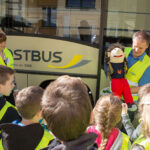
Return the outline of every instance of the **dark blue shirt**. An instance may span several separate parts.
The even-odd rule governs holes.
[[[124,62],[122,63],[111,63],[113,70],[113,74],[111,76],[112,80],[114,78],[118,79],[119,78],[124,78]]]

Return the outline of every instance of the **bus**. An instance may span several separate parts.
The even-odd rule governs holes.
[[[132,40],[132,35],[135,31],[142,30],[149,31],[149,20],[150,14],[148,6],[150,2],[147,0],[139,1],[135,0],[131,1],[129,0],[123,1],[113,0],[31,0],[1,0],[0,5],[0,27],[7,35],[7,47],[13,54],[15,64],[17,85],[19,89],[32,85],[39,85],[45,82],[54,81],[59,75],[68,75],[77,77],[81,77],[90,90],[95,102],[98,98],[102,89],[109,86],[109,79],[105,77],[103,66],[104,54],[109,45],[116,42],[120,42],[125,46],[131,46]]]

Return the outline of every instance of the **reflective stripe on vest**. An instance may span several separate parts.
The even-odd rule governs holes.
[[[125,76],[126,80],[127,79],[130,86],[131,87],[137,87],[138,85],[138,83],[145,71],[150,65],[150,59],[146,54],[141,62],[139,59],[134,65],[133,65],[129,68],[127,74]],[[128,57],[129,55],[132,49],[132,48],[127,47],[126,49],[125,47],[125,54],[128,59]],[[138,99],[138,95],[136,94],[132,94],[134,101],[137,101]]]
[[[123,138],[122,143],[121,150],[128,150],[129,138],[129,136],[125,135],[127,134],[122,133]]]
[[[119,150],[117,149],[122,150],[126,150],[130,149],[131,144],[130,143],[129,138],[130,137],[120,131],[119,132],[119,133],[113,144],[110,149],[111,150]],[[101,148],[97,149],[100,150],[100,149]]]
[[[15,109],[17,108],[11,104],[10,103],[6,101],[5,105],[4,105],[0,111],[0,121],[2,119],[6,112],[9,107],[13,107]]]
[[[150,146],[147,140],[146,141],[146,137],[145,139],[143,135],[138,136],[140,137],[132,144],[135,145],[133,144],[138,144],[144,147],[145,149],[146,150],[150,150]]]
[[[44,147],[48,146],[49,142],[53,139],[55,138],[50,134],[48,130],[44,130],[44,133],[42,138],[40,142],[36,148],[35,150],[38,150],[44,148]]]
[[[13,57],[10,51],[6,48],[5,47],[4,52],[6,61],[7,61],[5,65],[5,63],[1,57],[0,58],[0,64],[6,66],[7,66],[13,69],[14,67],[14,62]]]
[[[0,140],[0,150],[4,150],[2,143],[2,137]],[[0,133],[1,135],[1,130]]]

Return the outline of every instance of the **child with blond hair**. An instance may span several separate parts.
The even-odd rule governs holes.
[[[150,120],[149,116],[150,112],[150,93],[147,94],[142,96],[142,97],[139,103],[139,108],[140,120],[142,121],[141,128],[141,135],[137,138],[139,139],[135,140],[133,145],[134,147],[134,144],[138,144],[144,147],[146,149],[144,150],[149,150],[150,148]]]
[[[100,148],[100,150],[107,150],[111,149],[118,150],[127,150],[131,148],[131,144],[127,135],[123,133],[118,129],[116,128],[117,122],[118,124],[121,119],[121,113],[122,109],[121,102],[118,97],[111,94],[109,95],[107,95],[100,97],[96,104],[96,105],[94,108],[93,113],[95,125],[88,128],[88,133],[95,132],[98,136],[95,142],[98,144],[98,148]]]
[[[128,108],[126,104],[124,102],[122,105],[122,122],[125,129],[127,133],[130,138],[131,141],[134,141],[140,136],[142,128],[143,121],[140,121],[140,122],[136,128],[134,127],[130,120],[128,113]],[[144,95],[145,97],[145,95],[150,94],[150,83],[148,83],[141,87],[138,93],[139,99],[139,103],[142,99]]]

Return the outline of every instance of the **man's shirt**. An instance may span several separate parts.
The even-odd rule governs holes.
[[[150,83],[150,76],[149,78],[150,74],[150,65],[145,71],[138,83],[139,86],[143,86],[145,84]],[[145,51],[144,54],[136,58],[133,57],[133,50],[132,50],[129,55],[128,58],[128,68],[129,68],[133,65],[139,60],[139,61],[143,61],[145,55],[146,55]]]

